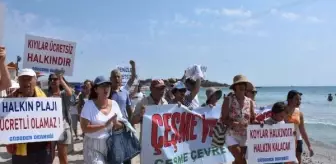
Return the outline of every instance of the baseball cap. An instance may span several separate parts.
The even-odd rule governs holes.
[[[294,98],[297,94],[298,95],[302,96],[302,93],[297,91],[298,90],[290,90],[287,95],[287,100]]]
[[[22,68],[18,75],[18,77],[25,76],[37,77],[36,76],[35,70],[34,72],[33,70],[28,68],[24,68],[23,70]]]
[[[165,86],[164,81],[160,79],[154,79],[156,80],[152,80],[151,85],[151,87],[153,87],[157,88]]]
[[[75,85],[74,90],[78,92],[82,91],[81,90],[81,86],[79,85]]]
[[[186,89],[186,88],[183,82],[179,81],[175,83],[173,87],[173,89]]]
[[[94,85],[100,85],[104,83],[108,83],[111,84],[110,80],[109,80],[103,76],[99,76],[95,78],[97,79],[94,80]]]

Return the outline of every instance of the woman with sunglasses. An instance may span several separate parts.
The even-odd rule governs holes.
[[[79,101],[77,106],[79,114],[80,115],[82,109],[86,101],[88,100],[91,88],[93,87],[93,83],[92,85],[93,82],[89,80],[85,80],[82,86],[81,85],[82,89],[82,90],[79,96]]]
[[[249,85],[246,90],[246,96],[252,100],[253,101],[254,111],[256,110],[256,104],[255,97],[257,93],[256,87],[252,86],[254,85]]]
[[[119,129],[123,127],[123,124],[116,119],[118,118],[122,118],[122,114],[117,102],[108,98],[110,94],[111,88],[111,82],[106,78],[102,76],[98,76],[94,81],[94,85],[90,92],[89,100],[85,103],[81,114],[80,123],[82,129],[85,134],[83,145],[84,164],[106,164],[107,148],[106,140],[109,136],[112,129]]]
[[[70,129],[71,122],[70,107],[75,104],[75,98],[73,95],[73,90],[69,87],[62,74],[62,73],[57,72],[59,73],[49,75],[48,82],[49,87],[48,90],[48,97],[58,97],[62,98],[62,105],[63,121],[63,125],[64,131],[62,135],[60,140],[57,143],[58,156],[59,158],[60,164],[67,164],[68,162],[67,156],[68,150],[68,145],[72,144],[71,127]]]

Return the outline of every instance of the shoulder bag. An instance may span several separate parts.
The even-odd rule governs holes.
[[[213,129],[212,141],[211,145],[213,146],[211,147],[223,147],[225,143],[225,141],[226,133],[229,127],[222,122],[219,118],[216,124]],[[230,96],[229,98],[229,110],[231,107],[231,102],[232,98]]]
[[[120,164],[135,157],[136,155],[140,154],[141,148],[140,142],[133,132],[130,130],[125,126],[121,129],[116,131],[112,131],[106,142],[107,142],[107,149],[108,147],[107,156],[107,160],[108,164]]]

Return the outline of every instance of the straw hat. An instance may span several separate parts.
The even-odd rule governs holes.
[[[236,75],[236,77],[235,75],[233,79],[233,83],[230,87],[230,89],[233,89],[236,84],[242,83],[246,83],[248,85],[252,86],[252,85],[249,81],[246,76],[242,75]]]

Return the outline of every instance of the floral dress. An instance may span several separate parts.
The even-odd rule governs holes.
[[[230,101],[231,101],[230,104],[231,102],[229,109],[230,109],[229,114],[229,119],[233,121],[243,123],[248,124],[250,123],[251,115],[251,99],[245,96],[244,101],[244,103],[242,107],[241,106],[238,102],[236,96],[233,96]],[[231,128],[228,132],[229,135],[234,136],[239,136],[246,137],[247,135],[247,127],[231,127]]]

